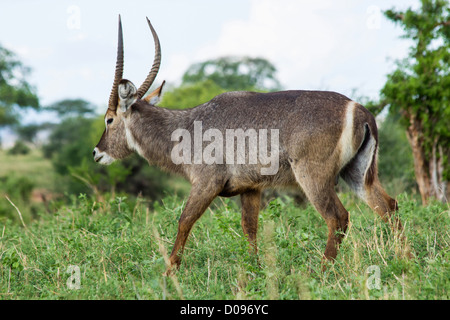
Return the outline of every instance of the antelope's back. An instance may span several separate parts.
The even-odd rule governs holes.
[[[280,129],[280,139],[285,140],[295,132],[308,135],[309,134],[319,135],[326,132],[331,132],[335,134],[341,130],[345,115],[346,106],[352,100],[341,94],[327,91],[314,91],[293,90],[267,93],[247,92],[228,92],[217,96],[207,103],[195,108],[194,117],[202,120],[204,129],[215,128],[220,130],[240,128],[244,130],[252,128],[256,130],[263,129]]]

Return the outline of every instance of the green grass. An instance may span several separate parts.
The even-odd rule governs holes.
[[[405,245],[394,236],[388,227],[362,203],[349,194],[342,194],[341,199],[351,214],[351,225],[342,244],[335,263],[322,272],[321,256],[325,247],[327,230],[324,221],[312,207],[297,208],[289,198],[273,200],[263,209],[259,219],[259,248],[258,259],[251,255],[240,227],[240,209],[234,200],[218,199],[195,225],[189,238],[180,269],[173,277],[164,277],[165,261],[175,239],[178,219],[184,205],[184,199],[169,197],[151,206],[144,199],[130,200],[119,197],[101,203],[86,196],[73,197],[71,204],[61,208],[54,214],[43,213],[25,227],[8,219],[0,219],[0,299],[424,299],[448,299],[450,286],[449,262],[450,226],[449,206],[436,203],[423,208],[405,195],[400,196],[400,215],[405,227],[405,235],[414,257],[408,259],[404,253]]]

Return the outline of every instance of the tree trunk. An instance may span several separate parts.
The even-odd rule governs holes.
[[[421,140],[424,140],[421,136],[420,124],[415,118],[415,116],[410,116],[410,124],[407,130],[407,137],[412,149],[414,162],[414,167],[416,179],[422,199],[422,202],[425,206],[431,193],[430,177],[429,176],[428,164],[426,160],[424,150],[423,151]]]
[[[421,123],[413,114],[409,118],[410,124],[407,130],[407,137],[411,146],[413,154],[415,175],[421,196],[423,205],[427,204],[431,197],[433,197],[443,202],[447,202],[447,194],[448,182],[443,179],[444,164],[443,161],[443,153],[442,146],[438,146],[438,137],[433,142],[432,152],[429,158],[427,158],[423,145],[423,135]]]
[[[443,178],[444,166],[443,159],[444,155],[442,146],[438,144],[439,137],[437,136],[433,142],[432,153],[429,167],[431,179],[431,185],[434,195],[438,200],[442,202],[446,202],[446,194],[447,182]]]

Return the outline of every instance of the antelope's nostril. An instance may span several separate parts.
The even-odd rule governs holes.
[[[92,153],[95,158],[96,152],[95,148]]]

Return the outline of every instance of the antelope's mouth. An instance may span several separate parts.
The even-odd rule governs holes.
[[[112,157],[106,153],[104,152],[100,152],[102,153],[96,153],[94,156],[94,161],[100,164],[105,165],[109,165],[115,161],[116,159]]]

